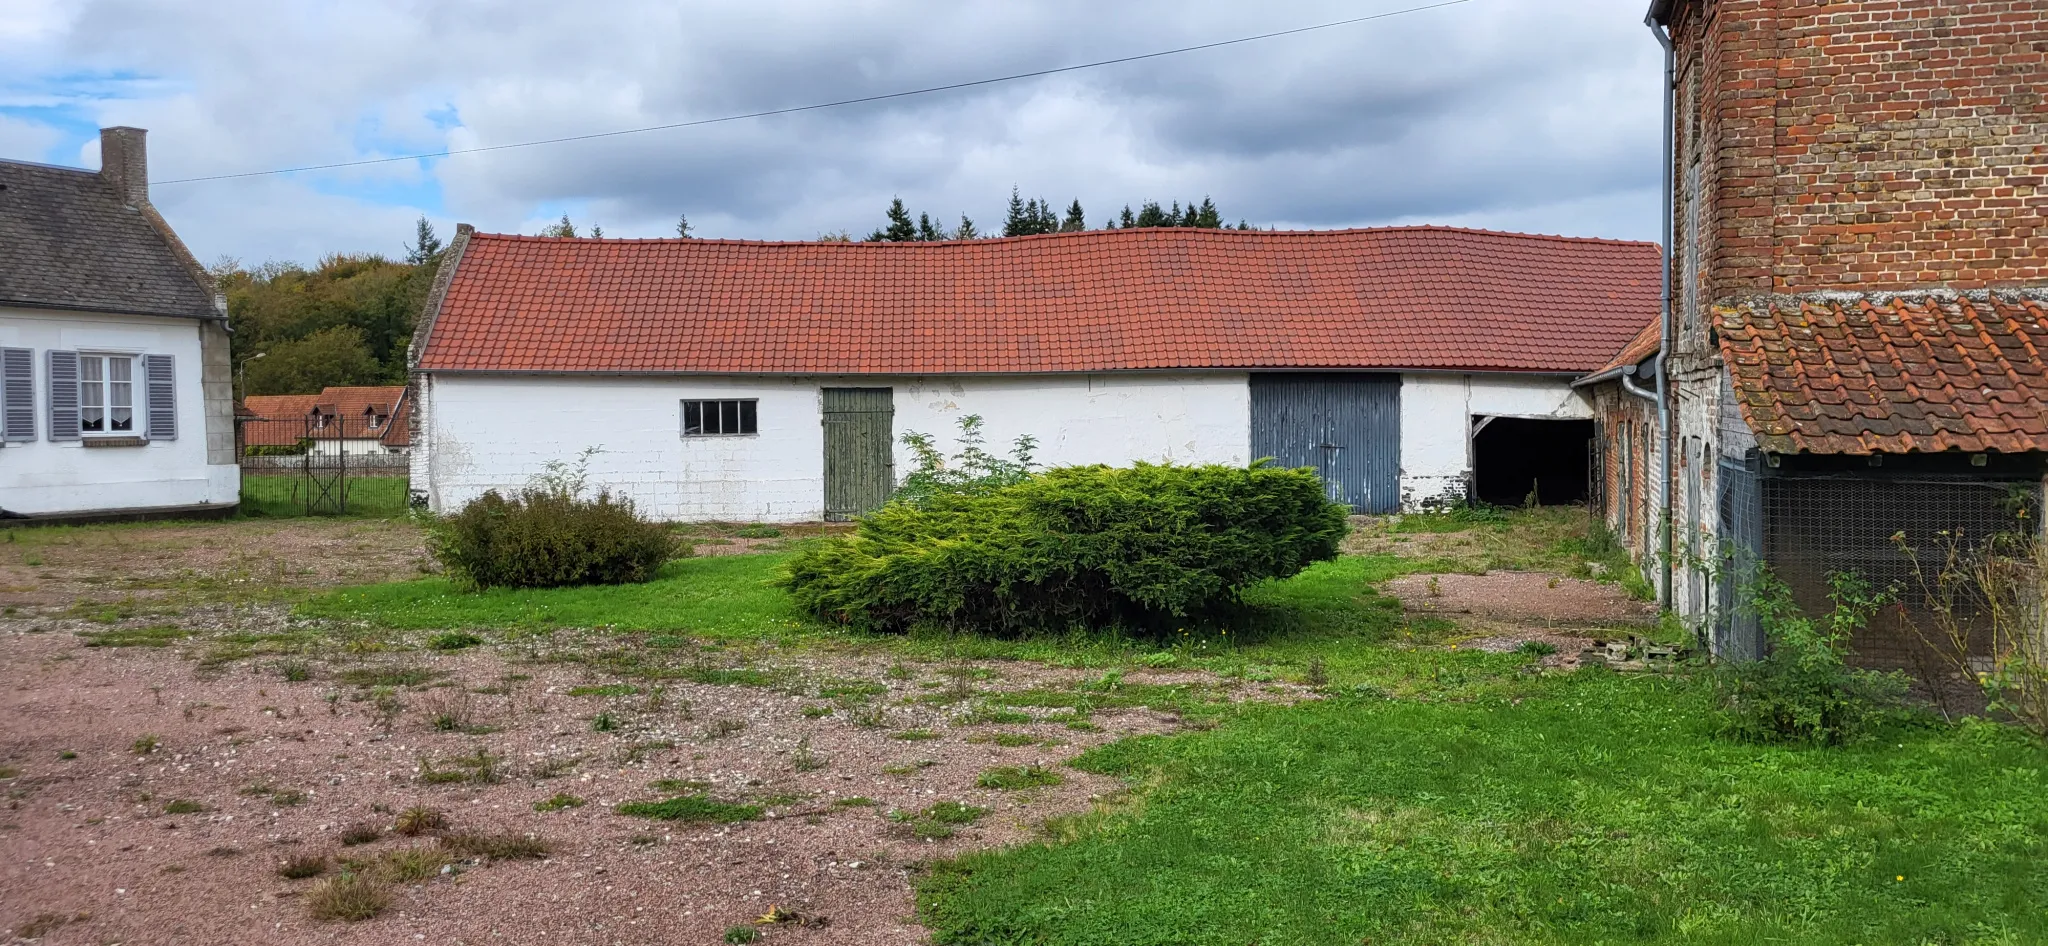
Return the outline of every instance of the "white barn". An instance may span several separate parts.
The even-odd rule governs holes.
[[[102,130],[100,172],[0,159],[0,517],[38,519],[101,518],[167,514],[227,514],[239,501],[225,306],[213,291],[212,281],[149,203],[144,130],[118,127]]]
[[[545,238],[481,234],[459,227],[411,346],[414,500],[435,511],[452,510],[487,490],[519,488],[547,466],[593,448],[590,482],[633,497],[647,514],[664,519],[792,521],[847,518],[881,503],[911,464],[901,435],[923,431],[950,450],[960,416],[981,415],[992,450],[1030,434],[1042,465],[1155,462],[1244,464],[1262,456],[1320,470],[1333,498],[1364,512],[1387,512],[1470,496],[1519,502],[1533,489],[1547,502],[1585,499],[1592,409],[1570,380],[1600,365],[1655,314],[1660,270],[1655,245],[1438,228],[1295,232],[1142,229],[942,243],[855,244]]]

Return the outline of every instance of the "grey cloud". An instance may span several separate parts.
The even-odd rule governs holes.
[[[1477,0],[1458,7],[1266,42],[1020,82],[788,116],[445,159],[432,164],[448,223],[461,218],[495,230],[524,228],[561,206],[617,235],[665,235],[682,210],[708,235],[806,239],[831,229],[870,230],[891,195],[950,220],[963,211],[990,225],[1013,185],[1061,203],[1079,196],[1096,222],[1125,201],[1215,198],[1230,217],[1300,226],[1342,226],[1430,219],[1628,237],[1653,235],[1658,60],[1640,25],[1640,0]],[[159,178],[367,157],[371,127],[381,153],[498,143],[677,121],[939,84],[1329,20],[1407,5],[1403,0],[1247,4],[1180,0],[851,4],[821,0],[764,0],[743,4],[624,0],[602,3],[365,0],[342,6],[231,0],[93,0],[58,31],[0,46],[0,58],[145,73],[165,79],[164,95],[106,103],[102,118],[150,126]],[[389,250],[412,206],[350,195],[384,193],[422,173],[401,163],[356,171],[193,186],[159,196],[200,252],[307,257],[322,251]],[[425,117],[451,107],[462,125],[440,130]]]

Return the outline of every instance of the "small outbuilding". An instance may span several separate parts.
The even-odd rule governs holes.
[[[1040,464],[1247,463],[1262,457],[1319,470],[1333,499],[1372,514],[1466,500],[1572,502],[1588,497],[1593,411],[1570,381],[1597,368],[1657,314],[1660,251],[1652,244],[1424,227],[1298,232],[1132,229],[933,243],[861,244],[551,238],[481,234],[459,227],[418,325],[411,351],[412,486],[416,503],[442,512],[492,489],[519,488],[548,465],[589,454],[589,480],[631,496],[657,518],[785,521],[847,518],[879,506],[909,469],[903,434],[922,431],[948,450],[963,415],[980,415],[992,449],[1030,435]]]

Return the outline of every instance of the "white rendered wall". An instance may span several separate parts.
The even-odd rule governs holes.
[[[1400,399],[1401,423],[1401,486],[1403,510],[1415,511],[1431,500],[1464,498],[1471,473],[1470,430],[1474,415],[1562,419],[1592,419],[1594,410],[1586,398],[1569,386],[1570,378],[1506,374],[1404,373]]]
[[[165,317],[119,316],[0,308],[0,346],[34,349],[36,441],[0,444],[0,509],[27,515],[233,504],[238,501],[240,481],[237,465],[208,465],[201,375],[200,324],[197,320]],[[49,442],[47,351],[54,349],[126,354],[169,354],[175,356],[178,438],[137,447],[87,448],[82,441]],[[137,432],[141,426],[143,387],[137,367]]]
[[[629,496],[651,517],[674,520],[808,521],[823,516],[823,443],[820,390],[825,387],[891,387],[894,391],[894,434],[913,430],[933,434],[943,450],[952,452],[959,416],[981,414],[990,449],[1003,453],[1018,434],[1038,437],[1037,463],[1044,466],[1161,460],[1242,464],[1248,461],[1248,393],[1245,374],[1132,374],[1111,376],[1057,375],[1023,377],[750,377],[620,378],[452,375],[422,377],[412,459],[412,488],[436,511],[451,511],[489,489],[517,489],[543,471],[550,460],[570,461],[588,447],[603,450],[590,461],[590,482]],[[703,398],[757,398],[758,435],[685,439],[680,432],[680,401]],[[910,459],[899,441],[895,455],[899,477],[909,469]]]

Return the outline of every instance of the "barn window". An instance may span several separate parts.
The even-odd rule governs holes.
[[[721,399],[717,400],[682,400],[682,432],[684,436],[709,436],[748,435],[757,433],[757,401],[753,399]]]

